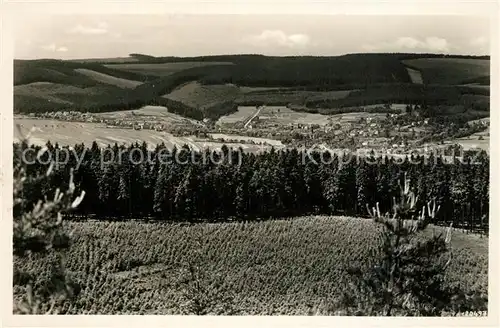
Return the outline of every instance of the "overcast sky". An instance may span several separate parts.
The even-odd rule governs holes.
[[[418,52],[489,55],[489,20],[484,17],[458,16],[352,16],[228,15],[135,15],[91,16],[59,16],[17,19],[15,29],[15,58],[21,59],[36,58],[103,58],[125,56],[131,53],[140,53],[158,56],[189,56],[222,54],[255,53],[269,55],[316,55],[325,56],[364,52]]]

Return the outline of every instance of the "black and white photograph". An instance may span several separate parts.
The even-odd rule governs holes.
[[[491,310],[490,261],[490,99],[492,74],[493,20],[488,15],[389,15],[265,14],[79,13],[19,16],[12,24],[12,111],[11,121],[12,141],[5,140],[10,169],[2,172],[12,196],[12,271],[6,270],[12,289],[12,315],[326,316],[337,317],[497,317]]]

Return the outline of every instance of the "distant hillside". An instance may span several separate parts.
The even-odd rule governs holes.
[[[481,98],[478,106],[485,112],[489,107],[489,57],[457,56],[447,56],[430,54],[353,54],[331,57],[271,57],[259,55],[234,55],[187,57],[156,57],[145,55],[133,54],[128,58],[76,60],[14,60],[14,108],[16,112],[51,111],[68,109],[95,112],[126,110],[152,104],[170,105],[172,111],[198,119],[206,117],[216,118],[234,109],[234,104],[299,104],[298,108],[315,109],[319,108],[328,113],[327,109],[392,102],[408,102],[458,106],[466,110],[476,105],[471,99]],[[196,88],[188,92],[177,88],[188,82],[197,82]]]
[[[489,78],[490,72],[490,63],[489,59],[452,58],[420,58],[416,59],[404,60],[403,63],[409,67],[419,71],[422,75],[424,83],[443,84],[463,84],[479,79]]]

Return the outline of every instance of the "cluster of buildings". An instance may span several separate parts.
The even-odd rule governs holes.
[[[106,124],[106,127],[111,128],[128,128],[138,130],[145,129],[159,131],[165,131],[167,128],[167,123],[152,117],[148,118],[148,120],[139,120],[134,117],[121,118],[117,117],[103,117],[98,114],[73,111],[61,111],[59,112],[29,113],[27,116],[31,118],[36,118],[51,119],[65,121],[89,123],[101,123]]]

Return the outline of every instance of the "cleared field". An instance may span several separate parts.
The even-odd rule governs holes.
[[[421,74],[418,70],[406,67],[407,70],[409,75],[412,82],[418,84],[423,84],[423,79]]]
[[[81,290],[73,304],[64,306],[61,313],[74,314],[192,314],[197,300],[204,314],[249,315],[326,315],[343,314],[337,301],[343,292],[356,293],[349,284],[350,280],[347,269],[355,264],[366,269],[378,255],[371,252],[380,238],[380,229],[372,220],[341,217],[304,217],[289,220],[248,223],[228,223],[185,225],[132,222],[100,222],[68,223],[68,230],[73,231],[72,244],[65,265],[75,281],[81,285]],[[459,284],[463,290],[487,294],[488,280],[488,239],[455,231],[452,237],[453,259],[447,273],[446,281],[451,284]],[[51,259],[34,257],[26,260],[14,259],[15,266],[36,276],[36,283],[42,283],[47,269],[52,263]],[[22,294],[23,287],[14,285],[14,298]],[[197,278],[192,278],[189,272],[189,265],[196,267]],[[42,304],[42,311],[50,305]]]
[[[125,64],[108,64],[103,66],[115,69],[137,73],[148,75],[167,76],[173,73],[187,69],[191,68],[207,66],[218,65],[234,65],[230,62],[174,62],[172,63],[141,63],[133,64],[135,63]]]
[[[252,142],[256,143],[260,143],[264,142],[279,148],[279,147],[283,147],[283,145],[281,141],[272,139],[262,138],[251,137],[241,136],[230,135],[217,133],[213,133],[209,135],[214,139],[235,140],[245,142],[251,141]]]
[[[403,63],[414,69],[419,71],[422,75],[424,84],[460,84],[467,83],[468,80],[490,75],[490,60],[482,59],[447,58],[421,58],[419,59],[404,60]]]
[[[303,124],[315,124],[324,125],[328,123],[329,116],[317,114],[294,111],[284,106],[265,106],[260,112],[258,116],[258,120],[266,120],[277,123],[282,124],[300,123]],[[218,120],[218,123],[229,123],[244,122],[248,119],[255,113],[256,107],[254,106],[239,106],[238,111],[229,115],[222,117]]]
[[[387,114],[379,113],[358,112],[355,112],[351,113],[347,113],[331,115],[327,116],[331,118],[332,122],[345,123],[354,123],[359,121],[359,119],[364,118],[364,119],[371,118],[385,118]]]
[[[100,113],[94,115],[99,118],[108,119],[129,120],[135,122],[137,121],[142,122],[150,120],[158,120],[165,123],[187,123],[195,125],[202,125],[202,123],[198,121],[178,115],[178,114],[169,112],[167,107],[161,106],[156,106],[148,105],[136,110],[130,110],[110,112]]]
[[[214,104],[230,100],[234,100],[241,93],[237,86],[229,84],[219,85],[203,85],[198,82],[189,82],[175,89],[170,93],[163,96],[163,97],[182,102],[183,103],[196,108],[208,107]]]
[[[473,123],[471,124],[483,122],[488,123],[490,122],[490,117],[485,117],[487,118],[476,119],[478,120],[472,120],[468,122],[471,123]],[[488,130],[489,132],[489,127]]]
[[[171,149],[175,146],[178,148],[186,145],[195,150],[201,150],[207,148],[214,149],[220,149],[223,143],[200,139],[193,137],[177,137],[168,132],[164,132],[151,130],[138,130],[123,128],[107,128],[105,124],[95,123],[87,123],[60,121],[53,120],[16,118],[13,124],[20,124],[23,134],[26,135],[31,128],[35,128],[30,137],[30,143],[41,145],[45,145],[47,141],[61,145],[67,145],[72,146],[83,143],[90,147],[95,140],[99,146],[106,146],[110,144],[128,144],[145,141],[149,147],[154,148],[157,144],[164,143],[166,147]],[[257,152],[267,148],[242,142],[230,145],[235,148],[241,147],[244,151],[253,152]],[[19,141],[20,136],[18,130],[14,128],[14,141]],[[254,138],[264,142],[270,141],[268,139]],[[231,139],[237,139],[239,136],[231,136]]]
[[[469,84],[465,84],[462,86],[466,86],[473,89],[485,90],[489,90],[490,89],[490,85],[482,85],[478,83],[471,83]]]
[[[82,88],[74,86],[64,84],[60,84],[48,82],[35,82],[28,84],[14,86],[14,92],[20,95],[35,95],[58,94],[87,94],[92,93],[92,88]]]
[[[137,86],[142,84],[142,82],[130,80],[119,78],[109,75],[91,70],[81,68],[83,69],[76,69],[74,70],[99,82],[107,84],[114,85],[121,88],[134,88]]]
[[[467,137],[460,138],[452,140],[445,143],[454,144],[460,144],[464,150],[477,149],[481,149],[490,154],[490,126],[484,131],[475,133]]]
[[[329,121],[329,117],[325,115],[312,113],[298,112],[292,110],[284,106],[267,106],[260,111],[259,119],[266,120],[282,124],[290,124],[294,123],[299,124],[311,124],[326,125]]]
[[[68,96],[91,96],[99,93],[99,88],[83,88],[71,85],[46,82],[35,82],[27,84],[14,86],[14,94],[17,96],[26,96],[39,98],[48,100],[48,101],[57,103],[70,105],[76,103],[67,99]]]

